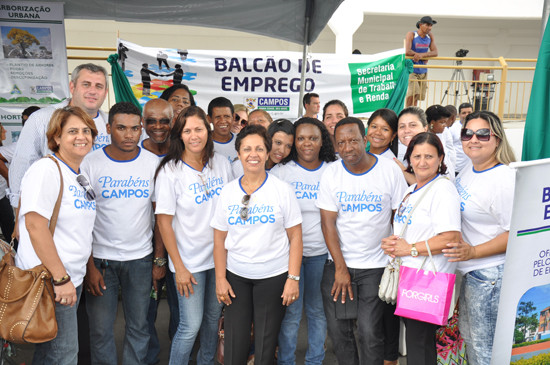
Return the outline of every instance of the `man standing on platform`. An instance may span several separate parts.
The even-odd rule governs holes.
[[[407,33],[405,42],[406,50],[406,56],[413,56],[413,63],[417,65],[423,65],[427,64],[428,60],[421,60],[421,58],[438,56],[438,52],[433,35],[431,32],[432,26],[438,23],[429,16],[424,16],[416,23],[417,31]],[[427,68],[414,68],[414,72],[410,75],[406,101],[406,107],[417,105],[418,100],[425,100],[427,85]]]

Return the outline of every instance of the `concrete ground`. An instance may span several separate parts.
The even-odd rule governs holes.
[[[159,310],[156,325],[161,345],[161,351],[159,364],[163,365],[168,364],[169,356],[169,347],[170,343],[167,330],[168,324],[168,306],[166,300],[162,300],[159,306]],[[298,365],[304,364],[304,360],[307,347],[307,340],[306,321],[302,320],[299,332],[296,355]],[[28,365],[32,364],[32,357],[34,349],[34,345],[16,345],[16,353],[13,359],[15,364],[21,364]],[[124,335],[124,320],[121,305],[119,301],[119,307],[115,327],[115,336],[119,359],[119,364],[122,354],[122,347]],[[327,338],[327,349],[323,365],[329,365],[337,364],[336,359],[332,350],[331,340]],[[402,357],[398,360],[400,365],[406,365],[406,358]],[[195,364],[193,361],[191,364]]]

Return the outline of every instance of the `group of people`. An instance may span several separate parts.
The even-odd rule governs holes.
[[[129,103],[116,103],[106,116],[100,109],[107,92],[107,72],[101,67],[87,63],[74,69],[70,86],[72,99],[33,113],[21,134],[9,172],[12,205],[17,208],[19,236],[18,266],[25,269],[42,263],[52,272],[59,335],[52,341],[37,345],[33,364],[77,364],[78,344],[77,306],[85,298],[92,364],[116,364],[117,360],[113,329],[120,290],[126,324],[122,364],[153,364],[158,362],[159,345],[154,325],[160,288],[165,280],[170,311],[171,364],[187,364],[198,337],[197,364],[214,364],[218,338],[218,321],[224,310],[225,364],[243,365],[253,351],[255,364],[296,364],[295,349],[303,309],[307,318],[308,346],[305,363],[323,364],[327,332],[339,364],[397,364],[400,317],[394,316],[395,307],[380,300],[377,293],[384,268],[392,257],[402,257],[404,265],[418,268],[431,250],[438,271],[464,274],[460,291],[460,327],[471,364],[489,364],[511,211],[514,175],[508,165],[514,158],[499,118],[491,112],[473,112],[471,104],[462,104],[457,112],[437,104],[425,111],[411,106],[397,114],[388,108],[375,111],[369,118],[367,131],[362,120],[348,116],[347,106],[337,99],[327,102],[321,112],[319,94],[307,95],[306,115],[294,122],[284,119],[273,120],[264,110],[237,110],[227,97],[213,98],[204,112],[195,102],[188,88],[182,84],[169,87],[158,99],[149,100],[142,110]],[[436,364],[435,325],[405,318],[408,365]],[[64,192],[54,237],[47,228],[61,185]],[[55,159],[39,158],[51,153]]]

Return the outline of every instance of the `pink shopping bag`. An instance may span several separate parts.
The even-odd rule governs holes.
[[[451,303],[455,280],[455,274],[431,271],[401,266],[398,288],[396,315],[439,325],[443,325],[447,323]]]

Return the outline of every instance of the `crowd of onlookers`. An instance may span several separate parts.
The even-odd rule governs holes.
[[[53,341],[37,345],[33,364],[76,364],[83,323],[89,326],[89,339],[80,344],[81,352],[88,346],[93,364],[117,364],[113,327],[120,293],[126,323],[122,364],[156,364],[160,350],[155,324],[161,289],[165,284],[170,311],[171,364],[188,364],[197,338],[200,344],[196,360],[198,364],[214,364],[218,344],[220,316],[224,316],[225,364],[245,364],[253,357],[256,364],[296,364],[295,350],[302,313],[308,318],[306,364],[323,364],[327,332],[339,364],[398,364],[400,317],[394,315],[395,307],[377,297],[383,269],[393,257],[401,257],[404,266],[420,268],[430,251],[437,271],[461,274],[459,324],[471,364],[489,364],[511,214],[515,172],[507,166],[514,158],[499,118],[491,112],[473,111],[472,105],[448,106],[408,107],[397,113],[389,109],[377,109],[366,121],[350,116],[344,102],[332,99],[321,108],[321,96],[311,93],[304,95],[304,116],[296,120],[275,119],[262,109],[252,111],[221,96],[206,105],[197,106],[191,91],[183,84],[171,86],[141,109],[128,102],[114,104],[107,115],[100,110],[107,93],[107,72],[100,66],[84,63],[72,72],[70,100],[38,110],[29,118],[10,157],[0,150],[0,161],[9,162],[10,202],[16,212],[19,242],[16,264],[24,269],[43,263],[53,275],[58,335]],[[436,364],[435,325],[405,317],[408,365]],[[47,228],[61,188],[61,206],[54,235]],[[79,302],[85,317],[76,316]]]

